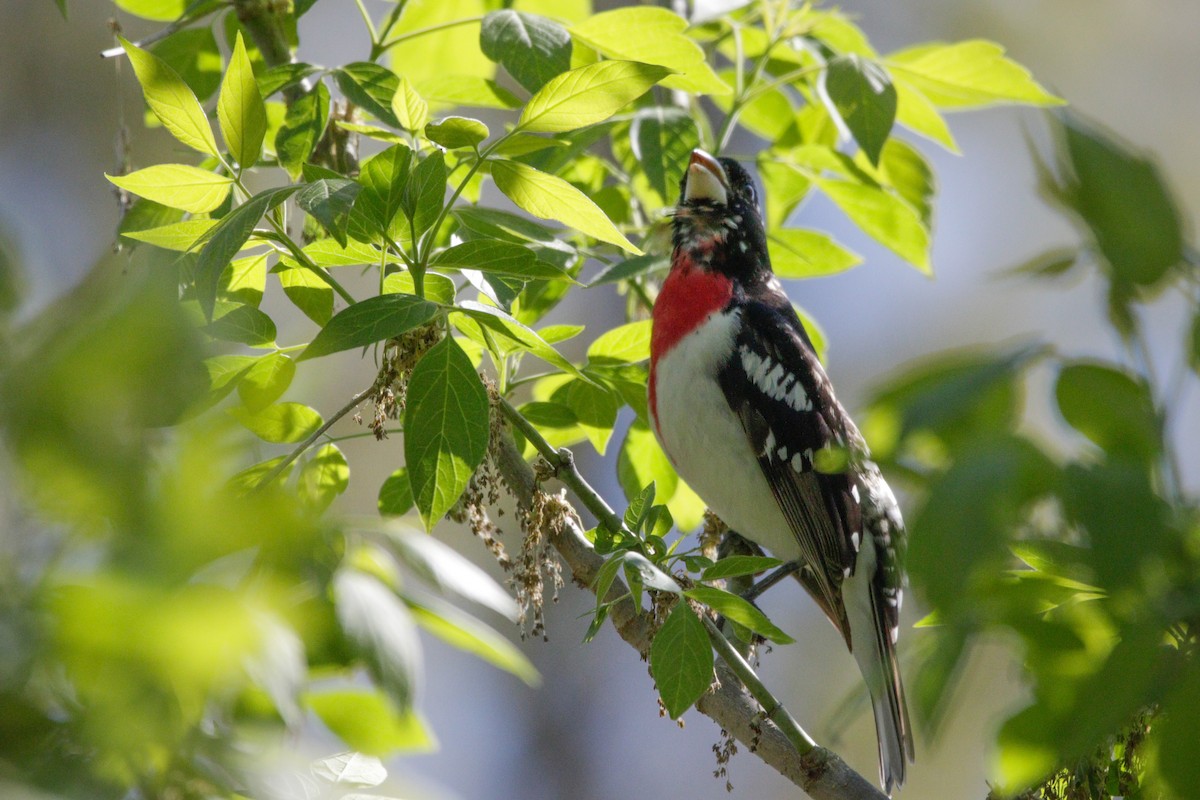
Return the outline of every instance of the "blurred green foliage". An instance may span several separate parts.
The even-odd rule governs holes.
[[[522,553],[512,582],[525,609],[482,571],[403,518],[432,529],[446,513],[466,522],[510,565],[486,512],[500,500],[492,458],[501,396],[549,443],[607,450],[623,407],[636,418],[619,443],[619,479],[629,504],[621,525],[592,532],[608,560],[599,597],[621,572],[639,602],[646,592],[679,593],[778,643],[790,640],[751,604],[713,586],[683,585],[667,572],[686,568],[703,581],[746,576],[775,562],[746,555],[715,561],[679,543],[701,521],[702,503],[672,471],[646,424],[647,313],[667,268],[670,206],[687,153],[697,145],[721,152],[736,129],[755,137],[772,258],[783,278],[813,278],[851,269],[863,259],[825,233],[786,226],[793,211],[817,193],[917,270],[931,272],[934,170],[902,131],[957,153],[946,114],[998,104],[1061,104],[993,42],[932,43],[881,55],[847,15],[811,4],[759,0],[697,25],[659,6],[631,6],[593,14],[588,0],[408,0],[362,16],[371,45],[363,60],[327,68],[304,62],[296,24],[316,0],[115,0],[121,12],[170,25],[140,46],[121,40],[147,103],[146,118],[194,152],[111,179],[131,205],[117,233],[129,256],[105,260],[76,291],[15,325],[21,287],[14,259],[0,251],[0,428],[10,483],[0,564],[0,790],[15,782],[66,797],[254,797],[255,762],[282,734],[319,722],[351,749],[295,768],[337,792],[387,785],[380,757],[437,745],[421,714],[422,630],[534,685],[538,674],[506,637],[444,597],[467,601],[514,620],[541,602],[543,555]],[[1023,789],[1065,765],[1041,796],[1067,798],[1079,783],[1200,795],[1195,763],[1200,676],[1194,660],[1199,530],[1164,431],[1174,401],[1152,376],[1139,318],[1166,291],[1196,292],[1196,265],[1176,207],[1151,161],[1075,117],[1065,118],[1057,170],[1045,169],[1046,188],[1080,223],[1085,245],[1043,257],[1024,271],[1047,276],[1090,268],[1106,281],[1110,319],[1131,353],[1127,364],[1068,360],[1047,347],[961,355],[909,370],[878,399],[871,434],[887,464],[912,479],[922,501],[912,518],[911,578],[936,617],[915,687],[921,718],[933,729],[950,706],[948,689],[976,633],[1002,627],[1023,643],[1034,701],[1001,731],[999,768],[1007,789]],[[404,464],[379,487],[379,519],[353,520],[330,508],[352,480],[352,465],[327,428],[366,403],[377,438],[407,429]],[[668,712],[682,714],[711,683],[712,654],[694,607],[680,603],[650,657]],[[596,337],[577,363],[557,349],[584,328],[544,322],[597,262],[589,287],[614,286],[626,297],[627,323]],[[327,416],[288,393],[309,358],[356,358],[373,351],[375,374]],[[1056,401],[1078,444],[1064,455],[1022,432],[1023,379],[1032,369],[1056,372]],[[487,180],[521,212],[481,206]],[[1200,315],[1179,364],[1200,364]],[[536,543],[548,518],[530,514],[520,522]],[[473,119],[473,107],[509,114],[506,124]],[[605,622],[601,601],[589,637]]]
[[[1077,360],[1046,345],[1008,353],[962,353],[907,371],[878,394],[868,426],[880,456],[909,478],[919,500],[911,519],[909,571],[917,592],[930,607],[915,688],[919,716],[933,730],[962,698],[953,692],[953,679],[978,634],[1007,631],[1019,641],[1028,675],[1031,702],[1003,725],[997,742],[998,799],[1040,783],[1019,796],[1033,800],[1122,797],[1194,797],[1200,795],[1196,722],[1200,715],[1200,667],[1195,658],[1200,626],[1200,511],[1195,494],[1185,491],[1178,465],[1179,442],[1168,435],[1195,352],[1190,333],[1199,306],[1188,304],[1179,348],[1171,363],[1153,362],[1141,319],[1160,312],[1167,293],[1197,297],[1199,264],[1185,256],[1185,235],[1168,188],[1152,161],[1072,112],[1054,118],[1059,144],[1055,165],[1043,169],[1044,188],[1079,225],[1083,240],[1077,250],[1049,253],[1019,271],[1049,280],[1067,271],[1098,275],[1122,358]],[[1026,431],[1022,407],[1026,380],[1033,372],[1051,373],[1057,410],[1072,436],[1059,448]],[[1169,367],[1172,378],[1159,381],[1154,367]]]

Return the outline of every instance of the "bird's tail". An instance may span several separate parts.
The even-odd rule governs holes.
[[[912,731],[909,719],[904,691],[890,626],[885,619],[879,594],[871,586],[868,620],[862,620],[866,625],[850,623],[854,632],[853,653],[867,684],[871,700],[878,741],[880,782],[886,794],[891,795],[893,789],[902,785],[906,779],[907,765],[915,759]]]

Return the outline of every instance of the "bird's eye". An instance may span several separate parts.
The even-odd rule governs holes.
[[[749,201],[757,207],[758,201],[757,190],[753,183],[748,183],[746,186],[746,195]]]

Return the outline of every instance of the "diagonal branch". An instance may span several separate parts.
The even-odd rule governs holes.
[[[817,800],[886,800],[877,788],[848,766],[837,754],[813,743],[731,646],[723,647],[718,641],[729,644],[719,633],[711,637],[722,659],[717,664],[718,687],[701,698],[695,706],[764,761]],[[525,418],[503,398],[499,405],[506,416],[556,469],[558,476],[594,515],[613,530],[620,530],[622,520],[577,470],[569,450],[555,450]],[[576,520],[569,516],[561,531],[552,534],[549,541],[567,563],[577,584],[592,587],[605,560],[597,554]],[[608,613],[618,634],[644,657],[649,653],[653,632],[649,617],[634,604],[621,580],[615,580],[605,600],[614,601]],[[495,466],[523,508],[531,507],[538,486],[536,477],[509,434],[503,434]]]

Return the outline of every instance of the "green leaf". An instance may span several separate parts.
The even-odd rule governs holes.
[[[623,261],[617,262],[601,270],[587,285],[591,287],[633,279],[649,272],[666,268],[669,264],[668,258],[660,254],[651,253],[638,256]]]
[[[526,350],[552,365],[571,374],[582,377],[579,369],[559,353],[530,328],[499,309],[470,301],[463,301],[455,311],[490,329],[494,336],[498,335],[509,341],[514,349]]]
[[[890,138],[884,147],[878,174],[879,181],[891,188],[917,212],[924,226],[929,230],[932,225],[932,201],[936,192],[935,179],[931,165],[917,149],[903,140]]]
[[[650,649],[650,662],[651,670],[668,715],[676,720],[702,696],[712,683],[714,658],[705,625],[685,600],[677,604],[655,636]]]
[[[667,9],[648,6],[637,6],[611,10],[590,16],[571,26],[571,35],[611,59],[638,61],[661,66],[680,74],[667,77],[662,81],[664,87],[697,93],[722,95],[731,93],[731,88],[719,78],[708,64],[703,49],[684,33],[688,27],[688,21]]]
[[[1046,92],[1021,65],[1005,57],[1003,46],[984,40],[970,40],[952,44],[935,43],[917,46],[888,56],[885,62],[891,71],[902,76],[938,107],[953,109],[974,108],[1008,102],[1045,106],[1062,104],[1062,100]]]
[[[266,110],[239,31],[222,86],[217,110],[223,136],[232,156],[242,169],[253,166],[259,157],[267,128]]]
[[[670,504],[680,482],[678,477],[646,421],[637,418],[630,426],[622,443],[618,458],[618,479],[628,502],[632,504],[646,485],[654,484],[660,502]]]
[[[655,106],[638,112],[630,126],[630,137],[634,155],[638,160],[651,187],[662,200],[665,205],[674,201],[692,150],[700,146],[699,132],[692,117],[681,109]]]
[[[170,66],[193,91],[202,104],[218,90],[222,80],[222,56],[212,29],[208,27],[182,28],[150,46],[150,51]]]
[[[398,712],[382,694],[375,691],[353,689],[309,693],[304,697],[305,703],[329,729],[351,748],[361,753],[386,756],[399,752],[430,752],[438,747],[425,720],[413,710]]]
[[[227,483],[230,489],[239,494],[244,494],[260,488],[263,482],[287,457],[281,456],[255,464],[241,471],[232,476]],[[288,464],[279,474],[274,477],[274,481],[282,482],[287,480],[295,464]]]
[[[55,0],[55,3],[62,17],[65,21],[69,19],[67,6],[67,0]]]
[[[267,252],[231,261],[227,269],[223,271],[219,283],[218,295],[220,299],[258,307],[261,302],[265,288]]]
[[[251,305],[233,304],[226,311],[224,304],[218,307],[213,321],[204,326],[203,330],[216,339],[244,344],[254,347],[268,346],[273,345],[278,331],[273,321],[266,313]]]
[[[402,516],[410,510],[414,504],[411,486],[406,468],[400,468],[392,473],[380,486],[377,504],[381,516]]]
[[[400,524],[383,525],[386,543],[397,560],[409,568],[443,595],[450,593],[490,609],[515,622],[521,613],[512,596],[482,569],[448,545],[422,531]]]
[[[300,266],[292,267],[282,262],[273,270],[277,275],[282,289],[290,301],[310,319],[318,325],[325,326],[331,319],[333,312],[333,290],[318,274],[307,268]]]
[[[417,364],[410,379],[405,417],[404,449],[415,501],[427,529],[431,529],[455,504],[486,453],[490,434],[489,403],[487,393],[467,356],[452,338],[447,337],[428,351]],[[386,296],[396,298],[404,295]]]
[[[600,336],[588,347],[587,354],[589,361],[597,362],[604,361],[624,363],[633,363],[648,360],[650,355],[651,320],[639,320],[611,329]]]
[[[757,574],[781,566],[784,562],[774,558],[754,556],[728,556],[705,568],[702,574],[702,580],[708,581]]]
[[[465,148],[475,148],[489,136],[489,130],[484,123],[476,119],[457,116],[450,116],[436,122],[430,123],[425,126],[425,136],[435,143],[450,150]]]
[[[278,400],[290,386],[295,374],[295,364],[291,358],[283,353],[270,353],[256,360],[251,368],[244,373],[237,385],[238,394],[244,406],[252,413],[260,411]]]
[[[427,600],[425,605],[410,601],[409,606],[417,623],[425,629],[453,647],[476,656],[490,664],[515,676],[532,688],[541,685],[541,675],[525,655],[505,637],[481,621],[445,603],[431,603]]]
[[[121,9],[144,19],[162,22],[174,21],[183,15],[189,4],[189,0],[114,0],[114,4]]]
[[[478,80],[491,78],[495,71],[494,65],[479,49],[478,19],[491,9],[484,0],[407,0],[399,20],[392,31],[397,37],[422,31],[425,35],[412,35],[391,48],[391,63],[397,71],[406,75],[427,99],[436,99],[429,86],[449,72],[456,76],[464,76]],[[450,26],[446,23],[465,21],[466,23]]]
[[[684,591],[685,595],[706,605],[731,620],[778,644],[788,644],[795,641],[776,626],[755,606],[739,596],[714,587],[698,586]]]
[[[1195,743],[1200,740],[1200,670],[1194,662],[1190,662],[1183,676],[1175,681],[1163,706],[1161,725],[1156,726],[1155,735],[1158,741],[1158,755],[1162,778],[1172,789],[1177,797],[1200,797],[1200,762],[1195,757]]]
[[[229,409],[229,414],[258,437],[268,442],[278,444],[289,444],[299,442],[307,438],[324,423],[318,411],[299,403],[287,402],[275,404],[254,412],[244,407],[236,407]]]
[[[809,230],[784,228],[771,231],[768,235],[768,252],[773,270],[779,278],[796,279],[833,275],[851,268],[862,262],[862,257],[844,248],[826,234]]]
[[[432,102],[437,102],[449,106],[458,106],[503,109],[513,109],[521,107],[521,101],[509,91],[492,80],[476,77],[457,75],[445,75],[424,81],[420,85],[422,95]]]
[[[563,179],[518,162],[498,161],[492,164],[492,176],[498,188],[519,207],[536,217],[557,220],[596,239],[616,245],[637,255],[642,252],[626,239],[598,206],[585,194]]]
[[[482,22],[480,33],[480,48],[487,57],[500,64],[528,91],[536,92],[552,78],[570,69],[572,46],[571,37],[562,26],[544,17],[506,9],[488,14]]]
[[[436,150],[427,156],[412,170],[411,177],[404,188],[402,199],[402,207],[411,224],[410,237],[415,241],[430,227],[440,214],[445,198],[447,173],[442,152]]]
[[[904,79],[903,73],[892,73],[893,84],[897,92],[897,107],[896,122],[901,125],[939,144],[951,153],[958,154],[960,151],[945,119],[929,99],[918,89]]]
[[[397,115],[393,108],[393,101],[400,86],[400,81],[396,74],[389,69],[373,62],[354,62],[343,66],[334,73],[338,87],[349,100],[383,122],[394,127],[408,127],[401,125]]]
[[[612,434],[620,404],[611,391],[579,379],[573,379],[553,393],[552,401],[569,407],[575,414],[579,424],[599,454],[604,454]]]
[[[656,489],[655,484],[651,482],[641,489],[636,496],[630,502],[623,516],[623,521],[626,527],[635,532],[639,531],[642,523],[645,519],[647,514],[655,499]]]
[[[808,194],[813,182],[802,172],[793,165],[779,160],[764,152],[758,158],[757,165],[760,178],[765,191],[766,221],[768,230],[775,230],[783,227],[791,213]]]
[[[881,189],[854,182],[821,178],[815,181],[824,193],[866,233],[896,253],[923,273],[931,275],[930,250],[930,236],[916,211],[901,199]]]
[[[170,207],[194,213],[207,213],[219,207],[229,195],[233,179],[200,168],[179,164],[159,164],[121,176],[105,176],[111,183],[136,195]]]
[[[347,246],[347,228],[354,203],[362,188],[360,184],[348,179],[339,178],[318,180],[308,185],[297,194],[297,204],[321,224],[324,229],[343,247]]]
[[[349,465],[337,445],[330,443],[321,447],[308,459],[299,472],[297,490],[307,506],[318,511],[323,511],[348,487],[350,475]]]
[[[1142,381],[1107,365],[1099,363],[1076,362],[1067,365],[1060,371],[1055,390],[1059,410],[1070,425],[1110,454],[1129,457],[1150,464],[1162,448],[1159,422],[1149,390]]]
[[[364,188],[355,203],[354,216],[360,215],[373,230],[384,236],[390,236],[393,231],[392,224],[402,206],[405,187],[408,181],[413,151],[405,145],[398,144],[390,147],[363,162],[358,179]]]
[[[219,152],[212,129],[200,104],[193,92],[174,70],[155,55],[134,45],[122,37],[118,37],[129,58],[150,109],[170,133],[183,144],[208,155],[218,156]]]
[[[169,250],[180,252],[188,252],[199,248],[209,231],[217,225],[218,220],[208,219],[191,219],[146,229],[120,232],[123,238],[146,243]]]
[[[278,205],[294,192],[299,187],[290,186],[266,190],[254,196],[228,214],[206,234],[207,240],[200,252],[196,263],[195,278],[197,298],[207,318],[211,318],[221,275],[232,259],[247,241],[264,214]]]
[[[278,65],[267,70],[258,76],[257,82],[260,95],[264,100],[279,91],[297,84],[321,70],[316,66],[301,62],[293,62]]]
[[[431,265],[442,268],[471,269],[528,280],[535,279],[571,279],[569,275],[554,264],[539,259],[533,251],[522,245],[497,240],[477,239],[458,244],[435,255]]]
[[[242,355],[222,355],[203,360],[203,364],[209,379],[209,392],[208,405],[214,404],[231,392],[238,383],[258,361],[255,357]]]
[[[391,108],[400,127],[413,132],[420,131],[428,119],[428,105],[421,97],[407,77],[401,76],[391,102]]]
[[[1137,153],[1108,133],[1072,114],[1063,117],[1066,149],[1075,178],[1066,193],[1070,205],[1089,227],[1101,251],[1118,278],[1140,285],[1152,285],[1183,261],[1183,234],[1179,210],[1156,165],[1146,156]]]
[[[397,294],[388,294],[369,298],[346,308],[332,318],[297,359],[301,361],[357,347],[362,347],[397,336],[432,319],[438,308],[436,304],[411,295]]]
[[[453,280],[442,274],[427,271],[424,276],[424,297],[433,302],[449,306],[454,304],[454,299],[458,290]],[[395,293],[416,294],[415,282],[411,272],[405,271],[391,274],[386,277],[383,286],[383,294]]]
[[[309,159],[325,131],[329,118],[330,96],[323,82],[318,82],[311,90],[290,104],[283,124],[275,136],[275,149],[281,164],[294,180],[301,175],[304,163]]]
[[[828,62],[822,76],[820,87],[835,113],[872,163],[877,165],[895,120],[897,109],[897,93],[885,68],[879,64],[854,53],[836,57]]]
[[[415,689],[421,680],[422,669],[421,646],[415,623],[406,605],[397,598],[389,588],[372,575],[343,567],[333,576],[332,587],[338,621],[345,635],[365,662],[372,675],[398,709],[403,710],[411,709]]]
[[[529,100],[518,122],[518,129],[530,132],[552,133],[570,131],[603,121],[639,97],[672,71],[663,67],[628,61],[601,61],[559,75],[548,82]]]

